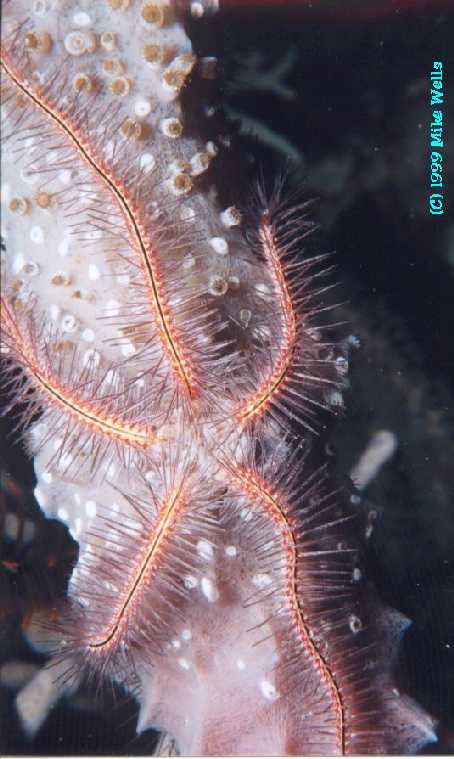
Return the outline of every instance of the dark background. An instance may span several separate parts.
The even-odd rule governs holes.
[[[440,720],[440,742],[425,749],[424,753],[454,753],[454,306],[453,302],[454,238],[453,190],[454,18],[445,2],[381,3],[313,0],[313,5],[277,3],[273,9],[232,7],[218,18],[218,34],[225,49],[226,98],[231,117],[243,116],[242,135],[250,155],[270,175],[295,155],[290,180],[320,198],[316,212],[322,224],[325,251],[335,250],[339,278],[342,283],[340,318],[348,320],[347,330],[361,338],[361,348],[353,355],[347,410],[334,435],[341,470],[349,471],[375,432],[385,428],[397,435],[398,451],[369,488],[366,495],[380,513],[368,556],[368,567],[382,598],[414,620],[403,641],[398,674],[399,684]],[[13,692],[0,688],[0,749],[3,753],[100,754],[151,753],[151,734],[135,738],[136,705],[121,693],[106,695],[98,706],[89,691],[55,709],[32,743],[21,734],[13,709]],[[77,552],[60,523],[44,521],[26,490],[19,498],[9,498],[7,507],[35,520],[38,535],[32,546],[6,543],[0,546],[1,558],[19,562],[17,572],[0,566],[0,592],[5,606],[18,609],[1,628],[0,665],[12,659],[38,663],[45,660],[31,653],[22,640],[17,619],[31,601],[50,599]],[[432,218],[428,211],[430,76],[433,60],[443,60],[445,81],[445,216]],[[33,487],[32,467],[8,435],[13,423],[7,418],[1,421],[2,469],[12,474],[24,488]],[[260,72],[269,71],[290,54],[283,95],[275,85],[263,90]],[[258,77],[250,64],[260,56]]]

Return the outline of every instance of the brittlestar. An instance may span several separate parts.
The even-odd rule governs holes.
[[[350,341],[329,338],[324,319],[330,267],[321,256],[305,256],[302,243],[312,230],[307,203],[287,201],[281,182],[270,192],[257,190],[252,212],[244,215],[237,205],[220,206],[221,185],[231,181],[230,196],[239,190],[238,164],[222,121],[206,103],[216,74],[216,60],[196,57],[185,27],[186,2],[110,0],[82,9],[69,0],[59,2],[15,0],[4,5],[2,58],[3,176],[8,257],[4,262],[2,317],[5,355],[16,403],[26,401],[23,422],[33,422],[27,435],[38,479],[36,495],[43,510],[67,523],[81,550],[67,595],[48,623],[56,647],[53,664],[73,688],[82,676],[119,683],[140,702],[139,732],[153,726],[173,735],[182,754],[344,754],[412,751],[433,736],[433,722],[415,703],[392,689],[391,658],[406,620],[380,605],[357,566],[364,529],[348,483],[339,483],[320,456],[323,423],[329,412],[341,405]],[[202,24],[210,3],[197,2],[188,7]]]

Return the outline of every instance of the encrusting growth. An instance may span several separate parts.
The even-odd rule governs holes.
[[[2,11],[2,237],[2,346],[4,370],[36,472],[35,496],[46,515],[64,521],[80,548],[65,598],[50,612],[41,634],[54,642],[51,660],[63,688],[76,688],[83,678],[120,684],[139,704],[138,732],[154,727],[173,736],[182,755],[328,755],[411,752],[434,738],[432,719],[392,686],[393,660],[406,619],[381,605],[362,576],[363,515],[349,484],[336,478],[323,458],[328,414],[342,407],[351,338],[339,340],[324,315],[329,313],[326,256],[311,256],[302,248],[313,229],[307,204],[288,198],[281,180],[270,194],[262,182],[248,208],[240,191],[241,161],[216,102],[217,59],[195,53],[190,40],[191,25],[209,26],[215,0],[100,0],[95,4],[70,0],[6,0]],[[29,734],[36,728],[22,715]]]

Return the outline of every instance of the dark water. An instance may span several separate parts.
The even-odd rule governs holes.
[[[334,436],[341,469],[349,471],[375,431],[388,429],[397,437],[397,452],[366,491],[380,515],[368,555],[369,570],[383,599],[414,620],[404,639],[399,664],[399,683],[440,721],[440,742],[423,753],[454,753],[454,213],[454,136],[449,126],[444,138],[445,215],[431,217],[428,210],[430,98],[430,73],[434,59],[443,61],[445,74],[445,117],[454,124],[454,18],[447,5],[428,2],[409,12],[371,13],[367,21],[356,16],[357,3],[330,3],[342,13],[249,10],[224,14],[218,32],[225,48],[228,105],[232,116],[243,116],[243,127],[256,133],[244,140],[250,153],[270,175],[293,155],[293,181],[320,198],[317,213],[323,225],[324,250],[335,250],[344,305],[338,310],[349,331],[361,338],[361,349],[354,354],[347,411]],[[56,708],[32,744],[26,742],[16,721],[10,693],[0,690],[0,728],[8,738],[2,750],[11,753],[117,754],[150,752],[150,736],[135,739],[136,706],[119,694],[107,697],[104,706],[93,710],[90,694],[76,708],[63,705]],[[71,562],[73,548],[57,523],[39,525],[40,540],[31,555],[24,555],[21,575],[2,574],[0,588],[3,597],[14,598],[53,591],[56,581],[42,559],[52,550],[62,564]],[[32,485],[31,465],[2,435],[2,466],[24,485]],[[11,658],[34,660],[12,625],[0,640],[0,664]],[[262,76],[282,63],[282,79]],[[11,429],[9,421],[2,421],[2,432]]]

